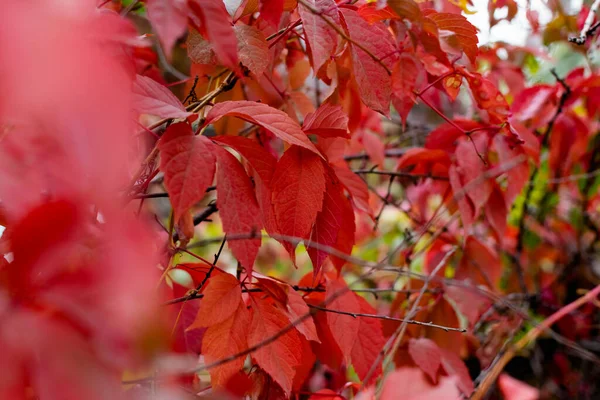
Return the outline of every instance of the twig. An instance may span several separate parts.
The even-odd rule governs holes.
[[[448,181],[449,179],[448,177],[432,175],[430,174],[414,174],[406,172],[391,171],[387,171],[369,170],[362,169],[358,170],[353,170],[354,173],[361,174],[368,174],[383,175],[395,177],[399,177],[416,178],[414,179],[423,178],[429,178],[435,180],[441,180]]]
[[[592,26],[595,14],[598,9],[600,5],[600,0],[595,0],[590,9],[587,16],[583,27],[579,36],[569,38],[569,41],[578,45],[582,45],[586,43],[587,38],[593,36],[595,32],[600,26],[600,21]]]
[[[396,318],[382,315],[372,314],[356,313],[348,312],[340,310],[335,310],[323,307],[311,305],[309,303],[308,307],[316,309],[322,311],[333,313],[341,314],[351,316],[354,318],[361,317],[369,318],[386,320],[391,321],[396,321],[405,323],[418,325],[441,329],[447,332],[454,331],[464,333],[466,332],[466,329],[456,328],[450,327],[434,324],[430,322],[426,322],[418,321],[410,319]]]
[[[508,363],[518,352],[524,348],[531,342],[537,339],[544,331],[549,330],[551,326],[565,316],[569,314],[588,302],[593,301],[600,293],[600,284],[583,296],[563,307],[532,329],[514,345],[509,347],[500,359],[494,368],[483,380],[479,388],[472,396],[471,400],[482,400],[492,385]]]

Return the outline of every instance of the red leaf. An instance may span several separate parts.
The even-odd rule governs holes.
[[[455,165],[451,165],[448,172],[449,180],[460,212],[463,225],[466,228],[470,227],[473,223],[475,218],[475,207],[466,194],[463,183]]]
[[[338,105],[332,105],[328,103],[324,103],[313,113],[308,114],[304,121],[302,129],[307,134],[315,134],[324,137],[338,137],[349,138],[348,127],[348,117],[344,112],[342,107]]]
[[[351,204],[346,200],[341,203],[342,208],[341,217],[342,224],[338,233],[336,244],[333,247],[345,254],[350,256],[355,243],[355,233],[356,231],[354,211]],[[346,260],[340,257],[331,256],[331,260],[339,274],[342,268],[347,262]]]
[[[486,111],[490,117],[490,122],[495,123],[504,123],[509,113],[508,105],[504,97],[493,83],[479,74],[475,73],[468,73],[465,76],[475,100],[479,108]]]
[[[177,123],[169,127],[158,143],[161,157],[160,168],[165,176],[164,180],[174,211],[175,220],[178,221],[181,215],[204,197],[206,189],[212,184],[215,170],[215,158],[211,148],[212,144],[205,136],[194,136],[190,126],[185,123]]]
[[[307,42],[313,70],[317,73],[323,64],[325,64],[332,56],[336,48],[338,40],[338,33],[326,23],[322,17],[310,11],[303,5],[299,4],[298,11],[302,20],[305,37]],[[314,10],[315,9],[322,11],[322,15],[326,17],[334,23],[339,25],[339,12],[336,3],[332,0],[307,0]]]
[[[391,78],[386,69],[380,62],[376,61],[367,53],[355,44],[350,43],[354,75],[358,86],[361,98],[366,106],[389,117],[391,92]],[[356,11],[348,9],[342,9],[343,22],[347,35],[354,41],[358,43],[386,65],[388,69],[392,68],[396,59],[396,47],[386,26],[382,23],[368,24]]]
[[[234,70],[238,70],[237,40],[231,22],[231,18],[226,9],[222,0],[190,0],[188,4],[193,13],[190,17],[195,26],[205,39],[210,42],[215,53],[222,64]]]
[[[456,387],[455,379],[446,377],[441,378],[439,384],[435,386],[428,382],[426,377],[420,369],[403,367],[387,375],[383,385],[380,400],[387,400],[398,399],[398,394],[402,392],[402,400],[456,400],[461,398],[460,394]]]
[[[418,339],[410,339],[408,346],[408,351],[410,355],[419,368],[429,376],[434,383],[437,383],[437,373],[441,365],[441,353],[439,347],[431,340],[424,338],[420,338]]]
[[[213,138],[213,140],[226,145],[238,152],[250,165],[257,173],[266,186],[270,186],[271,181],[277,162],[274,156],[269,153],[255,141],[245,137],[239,136],[218,136]]]
[[[264,34],[254,26],[240,24],[233,27],[236,36],[239,59],[241,63],[257,76],[261,75],[270,63],[271,57]],[[195,29],[191,28],[188,37],[187,42],[188,56],[194,63],[205,64],[216,64],[216,55],[213,48],[213,44],[202,37]]]
[[[389,5],[383,8],[379,8],[379,5],[375,3],[368,3],[359,7],[357,11],[360,16],[364,19],[370,23],[386,20],[399,19],[397,14],[396,14]],[[392,3],[394,1],[388,1],[388,3]]]
[[[325,400],[323,399],[332,400],[342,400],[346,399],[342,396],[337,394],[337,393],[330,389],[321,389],[311,395],[308,399],[309,400]]]
[[[460,140],[455,152],[456,160],[458,166],[457,170],[461,176],[463,185],[468,185],[467,196],[472,200],[475,207],[474,211],[475,219],[479,215],[482,208],[486,203],[493,190],[492,182],[488,180],[481,181],[481,175],[485,166],[480,156],[485,157],[487,153],[488,141],[488,135],[482,132],[474,134],[469,139]],[[478,182],[475,184],[469,184],[474,181]]]
[[[242,301],[240,283],[233,275],[223,273],[212,277],[208,280],[206,289],[203,290],[204,296],[201,301],[200,309],[193,324],[188,329],[200,327],[209,327],[220,323],[224,321],[234,314]]]
[[[418,4],[412,0],[388,0],[388,4],[391,9],[396,12],[398,16],[402,17],[414,22],[421,20],[422,14]]]
[[[276,28],[278,28],[284,8],[284,0],[261,0],[260,13],[261,17],[266,21]]]
[[[205,362],[209,364],[216,362],[248,349],[248,334],[247,330],[250,324],[250,316],[244,304],[240,303],[229,318],[218,324],[210,326],[204,335],[202,343],[202,352]],[[243,368],[245,360],[244,357],[239,357],[227,363],[208,369],[211,376],[211,384],[215,387],[224,387],[230,378]]]
[[[331,166],[337,177],[342,183],[351,195],[356,207],[371,215],[372,211],[369,204],[369,194],[368,187],[364,181],[360,177],[350,170],[345,161],[344,161],[330,165]]]
[[[327,182],[327,187],[324,198],[322,210],[317,215],[316,220],[311,232],[310,240],[319,244],[327,246],[334,246],[337,242],[338,234],[342,225],[344,207],[343,203],[348,201],[343,193],[341,184],[337,182],[332,183],[330,178]],[[317,248],[308,246],[307,250],[312,262],[315,276],[318,274],[322,264],[329,254],[327,251],[319,250]]]
[[[435,22],[438,28],[442,31],[449,31],[455,33],[458,44],[473,64],[474,64],[478,53],[478,46],[477,29],[463,16],[459,14],[449,13],[434,13],[436,12],[426,15]],[[444,33],[440,33],[441,37]]]
[[[351,316],[333,312],[327,312],[327,322],[333,336],[346,360],[349,360],[354,346],[359,334],[360,322],[358,319]],[[355,294],[349,290],[345,282],[341,278],[335,281],[331,281],[327,286],[326,293],[327,309],[353,313],[360,313],[361,306]]]
[[[260,216],[260,210],[255,195],[253,185],[239,161],[230,153],[222,148],[217,153],[218,166],[217,173],[217,205],[222,221],[224,232],[228,235],[255,233],[259,235],[262,228],[262,222]],[[236,258],[250,275],[261,244],[261,238],[228,240],[228,244]]]
[[[288,299],[286,308],[290,323],[293,323],[305,315],[309,312],[309,308],[301,295],[291,288],[288,287]],[[308,340],[320,342],[313,319],[311,317],[296,325],[296,329]]]
[[[170,55],[173,46],[177,39],[183,35],[186,30],[187,24],[188,7],[186,0],[148,0],[146,3],[148,18],[156,31],[160,39],[165,52]]]
[[[455,331],[446,332],[440,329],[429,327],[424,327],[424,336],[432,340],[442,349],[446,349],[459,354],[465,341],[465,338],[461,332]],[[443,296],[437,300],[428,316],[428,320],[433,321],[440,325],[457,328],[460,327],[460,322],[456,313],[452,305]]]
[[[535,129],[547,124],[555,113],[556,105],[557,86],[553,86],[545,84],[540,84],[523,90],[516,96],[511,106],[512,117],[520,121],[535,120],[531,128]]]
[[[425,141],[425,147],[431,149],[438,149],[453,152],[457,143],[457,139],[464,136],[465,134],[453,125],[448,123],[445,123],[438,126],[437,128],[430,132]],[[453,120],[455,125],[467,131],[482,127],[480,123],[472,120],[460,119]]]
[[[386,342],[386,340],[383,335],[381,320],[373,318],[359,317],[359,325],[357,337],[351,352],[352,364],[360,379],[364,380],[377,359],[379,354]],[[377,314],[376,310],[363,298],[353,293],[352,294],[359,303],[360,313],[367,314]],[[376,366],[370,382],[363,382],[367,384],[373,383],[376,378],[382,373],[381,360]]]
[[[272,195],[273,207],[279,231],[281,234],[304,239],[308,239],[318,213],[322,208],[326,183],[325,170],[322,160],[314,154],[298,146],[292,146],[283,154],[276,167],[272,182]],[[292,249],[296,247],[291,245]]]
[[[154,115],[164,118],[185,118],[193,113],[187,112],[179,99],[167,88],[148,77],[137,75],[133,87],[133,97],[134,107],[139,113]]]
[[[334,369],[340,369],[344,357],[328,325],[326,313],[319,312],[313,316],[318,335],[321,342],[320,344],[312,343],[313,349],[319,361]]]
[[[262,346],[252,354],[259,366],[267,372],[281,387],[287,395],[291,392],[295,369],[301,362],[300,355],[296,352],[302,345],[301,339],[296,329],[292,329],[280,336],[272,343]],[[289,321],[285,314],[269,299],[263,299],[262,295],[252,296],[253,315],[251,329],[248,341],[251,347],[257,346],[266,339],[279,334],[284,329],[288,327]]]
[[[498,384],[505,400],[536,400],[540,398],[540,391],[537,389],[523,382],[516,379],[505,373],[499,375]]]
[[[504,193],[505,199],[505,204],[512,205],[517,196],[519,195],[529,179],[530,171],[530,167],[528,162],[523,162],[511,168],[506,173],[508,178],[507,181],[507,186]],[[504,135],[496,135],[493,140],[492,147],[498,154],[498,164],[500,165],[508,163],[513,159],[523,154],[521,149],[516,147],[511,147]]]
[[[271,60],[271,56],[265,36],[262,31],[258,30],[256,27],[243,24],[241,24],[234,27],[235,34],[238,42],[238,50],[241,63],[257,76],[260,76],[267,68]]]
[[[293,120],[284,112],[264,104],[250,101],[226,101],[217,104],[211,109],[206,118],[205,124],[209,124],[214,122],[226,115],[236,116],[247,121],[261,126],[289,144],[300,146],[320,155],[318,151],[297,123]]]
[[[402,120],[404,125],[406,125],[406,119],[412,107],[416,102],[416,97],[414,93],[415,88],[426,80],[425,70],[420,62],[412,56],[408,54],[402,54],[396,63],[392,72],[392,90],[393,96],[392,101]]]
[[[295,392],[299,391],[306,384],[308,384],[307,379],[312,376],[313,368],[315,365],[316,357],[311,348],[310,343],[306,340],[301,340],[302,346],[301,348],[297,350],[300,354],[300,358],[301,362],[296,368],[296,373],[293,381],[292,390]]]
[[[447,374],[456,378],[456,385],[461,392],[468,397],[474,391],[474,386],[468,370],[464,363],[455,352],[441,348],[440,350],[442,354],[442,366]]]
[[[506,231],[508,210],[504,195],[497,183],[493,182],[494,188],[485,207],[485,215],[490,225],[496,232],[501,243]]]
[[[469,236],[466,240],[464,252],[459,268],[457,269],[455,277],[462,280],[470,279],[472,283],[485,285],[493,289],[497,288],[502,275],[502,263],[497,253],[490,247],[483,243],[473,236]]]

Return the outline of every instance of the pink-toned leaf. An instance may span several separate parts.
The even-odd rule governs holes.
[[[295,368],[302,362],[298,350],[302,345],[301,338],[296,329],[292,329],[280,336],[272,343],[261,347],[252,354],[257,364],[269,374],[281,387],[285,393],[289,396],[295,374]],[[289,325],[289,320],[282,310],[276,307],[272,300],[262,298],[262,296],[252,296],[253,317],[248,342],[251,347],[257,346],[267,338],[277,335]]]
[[[467,368],[465,364],[455,352],[441,348],[440,350],[442,354],[442,367],[448,375],[456,378],[456,385],[461,392],[466,396],[470,396],[474,389],[474,385]]]
[[[311,12],[308,8],[299,3],[298,10],[301,17],[311,59],[313,70],[316,72],[331,58],[336,48],[338,40],[338,34],[321,16]],[[314,9],[322,11],[324,16],[334,23],[340,25],[339,12],[335,1],[331,0],[309,0],[308,2]]]
[[[504,193],[505,197],[505,203],[510,206],[516,198],[521,192],[529,180],[530,170],[529,162],[523,162],[511,168],[506,173],[508,177],[506,189]],[[499,165],[505,164],[511,162],[514,158],[519,157],[522,153],[519,148],[510,145],[504,135],[496,135],[492,142],[492,149],[496,151],[498,155],[498,161]]]
[[[360,322],[358,319],[351,316],[333,312],[326,312],[327,322],[333,337],[341,350],[346,360],[350,359],[352,351],[359,334]],[[355,294],[349,290],[345,282],[341,278],[331,282],[327,285],[326,294],[327,308],[331,310],[341,311],[351,313],[360,313],[361,306]]]
[[[327,182],[327,187],[325,193],[322,210],[318,213],[310,238],[311,241],[325,246],[335,246],[338,236],[342,223],[344,204],[347,200],[343,193],[342,185],[338,182],[333,182],[329,179]],[[329,254],[327,251],[321,250],[314,247],[308,246],[307,251],[312,261],[315,277],[318,273],[322,264]]]
[[[293,144],[302,147],[320,155],[318,151],[297,123],[293,120],[284,112],[264,104],[250,101],[226,101],[217,104],[212,108],[206,117],[205,124],[209,124],[218,120],[226,115],[236,116],[247,121],[261,126],[289,144]]]
[[[432,385],[421,370],[417,368],[402,367],[387,375],[383,385],[380,400],[387,400],[397,399],[400,392],[403,400],[456,400],[461,398],[460,394],[456,387],[455,379],[448,377],[442,377],[436,386]]]
[[[193,113],[187,112],[179,99],[167,88],[150,78],[141,75],[137,75],[133,85],[133,106],[139,113],[154,115],[164,118],[185,118]]]
[[[410,339],[408,347],[408,351],[414,361],[431,379],[433,383],[437,383],[437,374],[441,364],[441,352],[436,343],[426,338],[419,338],[417,339]]]
[[[354,77],[357,83],[362,101],[370,108],[389,117],[391,92],[391,77],[386,69],[391,70],[397,57],[396,52],[396,47],[386,26],[382,23],[376,23],[370,24],[362,18],[355,10],[343,9],[341,14],[343,18],[343,24],[349,37],[371,53],[378,61],[374,59],[366,52],[355,44],[350,44],[352,55]]]
[[[555,112],[556,102],[557,87],[545,84],[541,84],[522,90],[515,98],[511,106],[512,117],[520,121],[525,121],[535,119],[536,121],[534,128],[544,125],[551,119]]]
[[[466,240],[463,257],[460,265],[456,272],[455,278],[465,280],[470,279],[472,283],[485,285],[493,289],[497,288],[502,274],[502,263],[496,251],[473,236],[469,236]]]
[[[237,40],[231,22],[231,18],[226,9],[222,0],[189,0],[188,4],[193,13],[190,17],[193,23],[203,37],[210,42],[215,53],[222,64],[234,70],[238,69],[238,52]]]
[[[318,213],[322,208],[326,183],[325,169],[322,161],[317,155],[297,146],[292,146],[284,154],[277,164],[272,182],[272,201],[278,228],[281,234],[304,239],[308,239]],[[292,251],[296,246],[291,246]]]
[[[146,3],[148,18],[157,33],[166,53],[170,54],[173,46],[177,39],[183,35],[186,30],[187,24],[188,7],[186,0],[148,0]]]
[[[315,134],[324,137],[338,137],[349,138],[348,127],[348,117],[344,112],[342,107],[338,105],[332,105],[328,103],[325,103],[318,108],[315,112],[307,115],[302,128],[305,133],[310,134]]]
[[[454,33],[460,47],[464,52],[472,63],[474,63],[478,53],[478,46],[477,29],[463,16],[459,14],[449,13],[432,13],[427,16],[435,22],[440,31],[449,31]]]
[[[230,153],[222,148],[217,153],[217,205],[222,221],[224,232],[228,235],[245,234],[254,233],[259,234],[262,228],[262,222],[260,216],[260,210],[256,199],[252,182],[237,159]],[[261,242],[260,238],[227,241],[234,255],[250,276]]]
[[[161,158],[160,167],[165,176],[164,181],[174,210],[175,218],[178,222],[181,215],[204,197],[206,189],[212,184],[215,171],[215,158],[213,154],[212,144],[205,136],[195,136],[187,123],[177,123],[169,127],[158,143]]]
[[[232,275],[224,273],[212,277],[208,280],[206,289],[203,292],[204,296],[201,301],[200,309],[193,324],[188,329],[200,327],[208,327],[219,324],[227,319],[235,313],[242,300],[242,294],[239,281]]]
[[[466,228],[470,227],[473,223],[475,219],[475,209],[473,204],[466,194],[465,192],[463,183],[455,165],[451,165],[448,172],[449,180],[451,186],[454,194],[454,201],[456,201],[460,212],[463,225]]]
[[[505,373],[499,375],[498,384],[505,400],[536,400],[540,398],[540,391],[537,389],[523,382],[516,379]]]
[[[202,352],[205,363],[210,364],[227,358],[235,354],[248,349],[248,330],[251,320],[245,305],[241,303],[229,318],[218,324],[210,326],[204,335],[202,343]],[[245,361],[244,357],[239,357],[226,363],[209,369],[211,377],[211,385],[217,388],[225,386],[230,378],[243,368]]]
[[[239,24],[234,27],[235,34],[238,42],[238,50],[240,62],[257,76],[260,76],[266,69],[270,63],[271,57],[265,35],[255,27],[244,24]]]
[[[457,169],[461,176],[464,185],[468,185],[467,196],[472,200],[475,207],[475,218],[479,215],[482,208],[486,203],[493,190],[492,182],[488,180],[481,181],[481,175],[485,167],[485,165],[480,156],[485,158],[488,146],[488,137],[485,133],[479,132],[472,135],[470,139],[466,139],[460,140],[455,152],[456,160],[458,167]],[[475,181],[478,183],[469,184]]]
[[[359,325],[357,337],[352,349],[351,354],[352,364],[358,375],[361,380],[365,380],[371,368],[377,360],[379,354],[386,342],[382,329],[381,320],[375,318],[359,317]],[[377,311],[363,298],[353,293],[359,304],[361,314],[367,314],[376,315]],[[375,378],[380,375],[382,371],[381,365],[379,362],[375,367],[374,372],[371,378],[370,382],[363,382],[366,384],[374,383]]]

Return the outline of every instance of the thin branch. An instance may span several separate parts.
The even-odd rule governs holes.
[[[544,331],[549,330],[551,326],[564,317],[577,309],[587,303],[595,300],[600,294],[600,284],[583,296],[563,307],[532,329],[514,345],[509,347],[507,351],[502,356],[496,365],[483,380],[477,391],[472,395],[471,400],[482,400],[486,395],[492,385],[508,363],[519,351],[523,349],[531,342],[537,339]]]
[[[340,310],[335,310],[323,307],[311,305],[309,303],[308,307],[316,309],[322,311],[339,314],[351,316],[354,318],[361,317],[369,318],[386,320],[391,321],[395,321],[429,327],[440,329],[448,332],[452,331],[464,333],[467,332],[466,329],[456,328],[450,327],[434,324],[430,322],[426,322],[418,321],[410,319],[396,318],[382,315],[373,314],[357,313],[347,312]]]
[[[600,0],[595,0],[590,9],[587,16],[583,27],[578,37],[573,37],[569,38],[569,41],[578,45],[582,45],[586,43],[587,38],[593,36],[595,32],[600,26],[600,22],[598,22],[592,26],[593,21],[596,13],[600,5]]]
[[[397,149],[389,149],[385,151],[384,156],[387,157],[401,157],[409,150],[414,147],[404,147]],[[367,153],[359,153],[357,154],[352,154],[344,156],[344,160],[349,161],[367,159],[370,157]]]
[[[414,174],[406,172],[392,171],[388,171],[368,170],[362,169],[360,170],[353,170],[354,173],[361,174],[370,174],[391,176],[398,177],[404,177],[417,179],[418,178],[429,178],[435,180],[441,180],[448,181],[449,179],[448,177],[432,175],[430,174]]]

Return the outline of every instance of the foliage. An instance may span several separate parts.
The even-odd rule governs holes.
[[[4,227],[0,265],[0,399],[47,399],[193,398],[208,393],[236,398],[475,399],[595,398],[598,394],[598,325],[600,197],[598,193],[600,76],[593,63],[582,64],[593,52],[595,10],[586,6],[581,18],[566,15],[558,2],[549,5],[554,20],[541,27],[533,10],[520,10],[514,0],[489,1],[490,25],[500,22],[495,11],[506,8],[508,21],[525,11],[535,38],[576,55],[577,68],[563,61],[558,72],[545,66],[559,63],[545,49],[497,43],[479,47],[476,28],[463,16],[470,13],[468,1],[201,0],[104,1],[11,3],[0,16],[0,85],[3,95],[0,104],[0,221]]]

